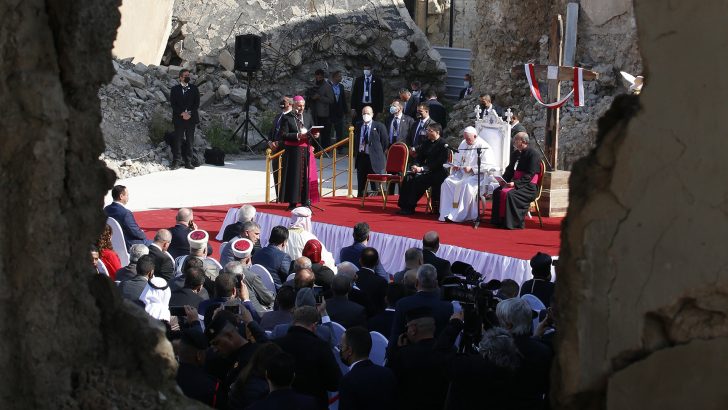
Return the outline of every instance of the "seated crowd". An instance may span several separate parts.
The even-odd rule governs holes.
[[[520,286],[514,280],[490,281],[485,286],[496,305],[487,307],[448,301],[445,290],[461,272],[451,262],[437,256],[440,240],[436,231],[425,233],[421,248],[408,249],[402,256],[400,272],[385,272],[377,249],[368,246],[370,229],[367,223],[357,223],[353,230],[353,244],[337,250],[339,265],[334,265],[332,253],[312,234],[310,210],[302,208],[293,209],[290,226],[273,226],[268,244],[260,244],[260,227],[255,221],[255,208],[246,204],[244,219],[226,229],[227,244],[221,249],[221,261],[216,260],[208,249],[210,234],[194,225],[191,209],[180,208],[174,228],[157,230],[153,241],[138,240],[129,244],[129,264],[122,267],[110,241],[111,229],[106,229],[97,244],[91,248],[95,267],[116,281],[123,298],[141,307],[164,326],[178,358],[177,382],[185,395],[218,409],[324,409],[337,402],[339,409],[548,409],[549,372],[552,355],[551,343],[555,330],[551,312],[554,285],[551,279],[552,257],[540,252],[531,259],[533,278]],[[170,249],[181,249],[180,236],[186,231],[186,252],[173,256]]]

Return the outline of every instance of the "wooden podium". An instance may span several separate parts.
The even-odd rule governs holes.
[[[563,171],[557,170],[555,171],[546,171],[544,177],[543,182],[542,193],[538,203],[541,212],[541,216],[546,217],[565,217],[568,206],[568,180],[570,175],[570,171]]]

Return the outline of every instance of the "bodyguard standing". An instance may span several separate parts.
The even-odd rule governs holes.
[[[186,169],[194,169],[194,167],[191,162],[192,154],[192,148],[194,145],[194,137],[195,127],[199,122],[198,110],[200,101],[200,96],[198,88],[194,85],[190,83],[190,70],[184,69],[179,72],[179,84],[172,87],[170,94],[170,99],[173,111],[174,137],[172,141],[172,150],[173,156],[172,169],[176,169],[180,168],[180,151]]]

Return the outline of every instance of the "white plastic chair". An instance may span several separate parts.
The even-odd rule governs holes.
[[[130,256],[127,249],[123,232],[122,228],[116,220],[110,217],[108,217],[106,222],[110,227],[112,231],[112,236],[111,240],[113,248],[119,257],[122,266],[127,266],[129,263]]]
[[[239,208],[233,207],[228,210],[226,215],[219,230],[218,234],[215,238],[220,242],[223,238],[225,228],[229,225],[237,222],[237,219]]]
[[[520,298],[525,301],[526,301],[534,312],[539,313],[547,308],[539,298],[532,294],[525,294]],[[537,315],[533,320],[532,332],[536,332],[535,331],[539,324],[539,316]]]
[[[386,359],[386,351],[388,344],[388,339],[380,333],[375,331],[371,331],[370,333],[372,340],[372,346],[369,357],[372,362],[377,365],[384,366]]]
[[[331,329],[333,333],[334,343],[337,347],[339,345],[344,334],[346,329],[340,324],[334,321],[330,322],[331,326]]]
[[[260,277],[262,281],[266,288],[275,294],[276,290],[275,284],[272,277],[270,273],[264,266],[257,264],[253,264],[250,268],[251,271]]]

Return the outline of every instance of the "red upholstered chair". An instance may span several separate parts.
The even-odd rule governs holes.
[[[391,145],[387,154],[386,169],[384,174],[368,174],[365,184],[364,194],[361,201],[361,205],[363,208],[365,199],[368,194],[369,186],[370,182],[378,183],[379,189],[383,199],[383,209],[386,209],[388,188],[391,183],[401,184],[405,174],[409,155],[409,151],[406,144],[398,142]]]

